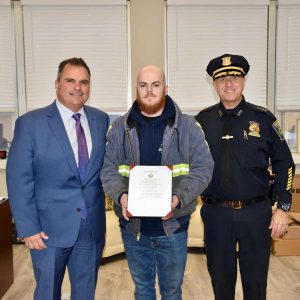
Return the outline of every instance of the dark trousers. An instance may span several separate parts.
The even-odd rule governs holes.
[[[216,300],[234,300],[237,274],[237,259],[239,259],[239,264],[244,296],[244,300],[266,300],[267,277],[268,273],[271,239],[269,226],[272,214],[270,201],[266,200],[262,202],[253,204],[238,210],[231,208],[222,207],[215,204],[204,204],[201,209],[201,214],[204,224],[204,230],[205,246],[207,257],[207,264],[211,279]],[[237,253],[237,244],[238,246],[238,256]]]

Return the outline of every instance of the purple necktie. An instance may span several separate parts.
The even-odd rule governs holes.
[[[86,172],[89,160],[87,144],[85,136],[80,120],[81,114],[77,113],[72,116],[76,121],[76,125],[75,123],[77,137],[78,145],[78,165],[81,181],[83,182]],[[85,203],[83,203],[81,207],[81,218],[85,220],[87,219],[88,215],[87,208]]]

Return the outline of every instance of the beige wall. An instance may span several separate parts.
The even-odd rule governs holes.
[[[164,15],[165,13],[165,0],[130,0],[130,31],[131,39],[130,44],[131,50],[132,96],[135,100],[136,92],[136,76],[139,69],[145,65],[153,64],[158,66],[164,70],[165,62],[164,57],[165,51],[164,47],[165,19]]]
[[[0,197],[7,197],[7,193],[6,180],[5,170],[4,169],[0,169]]]

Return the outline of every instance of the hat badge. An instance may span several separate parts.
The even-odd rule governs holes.
[[[227,57],[223,57],[222,60],[222,64],[223,66],[227,66],[231,65],[231,57],[229,56],[225,56]]]

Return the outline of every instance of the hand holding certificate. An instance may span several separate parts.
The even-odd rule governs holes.
[[[128,212],[130,216],[159,217],[163,217],[170,213],[171,209],[172,191],[172,171],[170,167],[166,166],[135,166],[130,171],[128,198]]]

